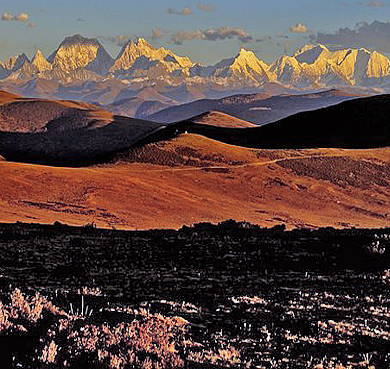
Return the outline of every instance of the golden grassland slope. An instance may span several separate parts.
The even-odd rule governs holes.
[[[21,98],[20,96],[13,94],[12,93],[1,90],[0,91],[0,105],[2,105],[6,103],[13,102]]]
[[[4,162],[0,162],[0,222],[22,222],[51,223],[58,221],[74,225],[84,225],[92,222],[101,227],[124,229],[175,228],[203,221],[216,222],[231,218],[240,221],[244,220],[264,226],[272,226],[284,222],[289,228],[330,226],[339,227],[383,227],[389,225],[390,209],[390,148],[362,150],[326,149],[292,150],[256,150],[224,144],[198,135],[184,134],[170,141],[150,144],[120,157],[112,164],[86,168],[63,168]]]
[[[211,111],[200,115],[190,120],[196,123],[206,124],[216,126],[231,128],[242,128],[255,127],[256,125],[252,123],[246,121],[229,115],[218,111]]]

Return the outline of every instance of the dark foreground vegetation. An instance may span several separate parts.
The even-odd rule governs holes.
[[[173,230],[132,231],[100,230],[90,226],[78,228],[61,225],[0,224],[0,286],[1,290],[0,323],[2,358],[7,359],[10,367],[38,368],[124,368],[227,367],[292,368],[331,368],[362,367],[385,368],[390,365],[390,272],[390,229],[372,230],[348,229],[344,230],[326,229],[285,231],[283,226],[265,229],[245,223],[227,221],[218,225],[204,224]]]

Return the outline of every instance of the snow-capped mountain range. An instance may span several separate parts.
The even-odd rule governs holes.
[[[352,86],[356,87],[390,89],[390,59],[382,54],[361,49],[350,49],[331,51],[323,45],[306,45],[292,56],[285,55],[270,64],[261,61],[253,52],[242,49],[236,56],[222,61],[212,66],[205,66],[193,63],[188,57],[181,57],[162,47],[157,49],[153,47],[144,39],[140,38],[137,42],[129,41],[114,60],[97,39],[90,39],[76,35],[66,38],[47,59],[39,50],[30,61],[24,53],[14,57],[6,62],[0,62],[0,88],[4,86],[19,93],[31,94],[37,91],[45,96],[50,93],[50,89],[58,89],[59,85],[68,86],[84,84],[91,90],[91,83],[95,85],[109,84],[112,92],[116,83],[134,90],[159,86],[158,93],[164,90],[166,96],[175,100],[179,100],[176,95],[182,93],[196,95],[193,89],[200,88],[216,91],[238,91],[259,88],[271,84],[276,85],[280,88],[318,89],[339,86]],[[175,87],[179,89],[174,97],[169,91]],[[129,93],[123,93],[118,97],[125,98],[132,97]],[[117,91],[122,91],[122,87],[115,87]]]

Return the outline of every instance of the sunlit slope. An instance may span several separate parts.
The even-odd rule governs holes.
[[[130,229],[169,228],[204,221],[215,222],[230,218],[248,221],[265,226],[285,223],[289,227],[335,226],[382,227],[388,225],[390,213],[390,149],[358,150],[324,149],[300,150],[257,150],[227,145],[197,135],[187,134],[172,140],[150,144],[124,153],[111,164],[100,167],[78,169],[49,167],[5,162],[0,162],[0,221],[10,222],[19,221],[51,223],[57,220],[65,223],[82,225],[94,221],[98,226]]]
[[[255,127],[256,125],[238,118],[236,118],[227,114],[216,111],[210,111],[190,119],[193,121],[193,122],[203,124],[214,126],[224,127],[229,128],[242,128]]]

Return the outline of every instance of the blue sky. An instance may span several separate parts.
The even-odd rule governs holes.
[[[260,58],[269,62],[285,52],[292,53],[299,47],[311,41],[322,40],[332,43],[334,38],[344,46],[362,46],[373,49],[380,48],[382,52],[390,52],[384,39],[390,38],[390,1],[294,0],[205,0],[200,7],[198,1],[130,0],[96,0],[92,1],[78,0],[5,0],[0,3],[0,14],[8,13],[15,17],[21,14],[28,14],[28,20],[0,20],[0,59],[5,60],[13,54],[24,52],[31,56],[39,47],[47,57],[66,36],[79,33],[86,37],[98,37],[109,53],[115,58],[120,49],[117,40],[135,36],[151,38],[153,28],[157,37],[151,40],[152,44],[158,46],[163,45],[181,55],[189,55],[193,61],[211,64],[237,53],[241,47],[255,51]],[[294,28],[307,32],[301,33],[291,32],[290,27],[301,23],[301,28]],[[347,32],[339,32],[339,28],[348,28]]]

